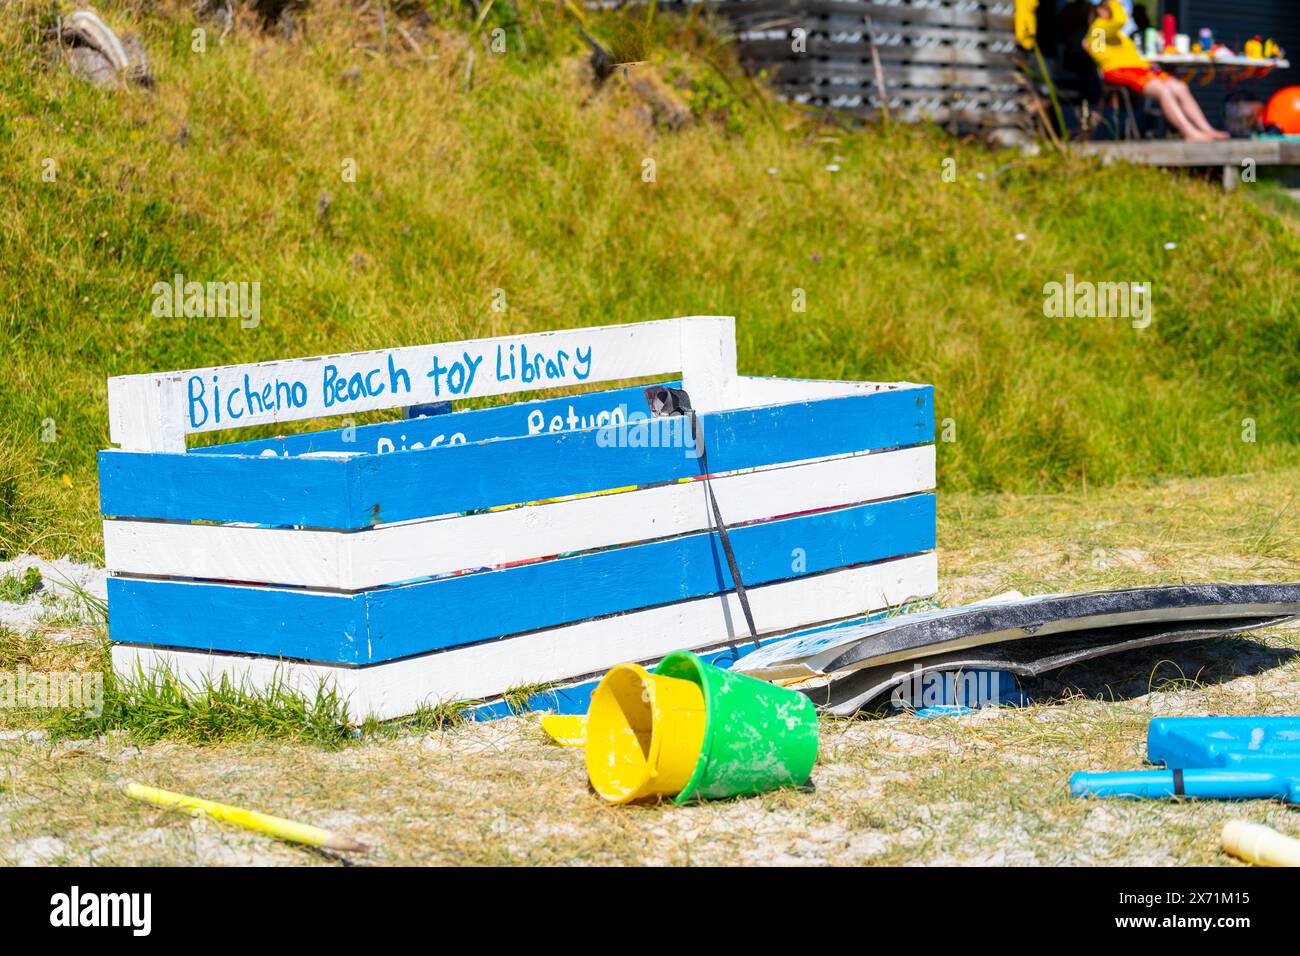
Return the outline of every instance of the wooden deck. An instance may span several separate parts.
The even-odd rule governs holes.
[[[1300,166],[1300,140],[1232,140],[1208,143],[1190,143],[1179,140],[1150,140],[1152,141],[1097,142],[1078,144],[1074,147],[1082,154],[1101,156],[1107,162],[1119,161],[1168,167],[1222,167],[1225,189],[1236,188],[1244,162],[1251,161],[1258,166]]]

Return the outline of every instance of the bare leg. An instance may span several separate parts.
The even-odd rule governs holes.
[[[1180,80],[1175,79],[1168,82],[1181,107],[1183,112],[1194,126],[1215,139],[1230,139],[1230,134],[1216,129],[1209,123],[1199,105],[1192,95],[1186,83]]]
[[[1197,127],[1186,114],[1181,105],[1178,97],[1167,81],[1152,79],[1145,87],[1144,94],[1157,100],[1165,117],[1183,136],[1188,142],[1211,142],[1214,137]]]

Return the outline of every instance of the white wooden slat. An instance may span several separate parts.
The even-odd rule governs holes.
[[[107,380],[110,430],[110,441],[129,451],[185,452],[185,438],[179,380],[150,376],[125,376],[111,378]]]
[[[489,512],[386,525],[355,532],[122,520],[104,521],[106,567],[114,574],[242,581],[353,591],[415,578],[697,532],[712,526],[702,481],[694,481]],[[927,445],[885,452],[833,458],[720,476],[712,480],[725,521],[733,524],[930,490],[935,484],[935,446]]]
[[[113,378],[109,380],[111,439],[125,450],[183,452],[185,434],[348,414],[419,404],[679,373],[688,364],[703,395],[735,376],[734,320],[728,317],[695,317],[523,335]],[[524,353],[534,373],[524,372]],[[684,357],[683,345],[694,350]]]
[[[322,683],[334,687],[349,704],[351,715],[386,719],[412,713],[421,703],[489,698],[524,684],[558,681],[599,673],[618,662],[656,659],[673,650],[705,648],[748,636],[737,598],[730,593],[573,625],[360,669],[280,661],[276,659],[114,645],[112,655],[115,672],[130,678],[138,665],[147,673],[164,668],[189,686],[201,689],[205,680],[226,677],[251,689],[264,689],[276,681],[311,696]],[[764,623],[764,634],[783,633],[822,622],[834,621],[934,594],[937,590],[937,557],[930,553],[750,589],[748,593],[756,619]]]
[[[681,366],[683,388],[690,395],[693,409],[701,414],[735,406],[731,399],[732,386],[737,374],[737,360],[733,318],[697,317],[691,321],[682,323],[680,329]]]
[[[913,387],[912,383],[902,382],[884,383],[749,376],[737,376],[732,383],[729,397],[731,406],[737,408],[754,407],[793,402],[822,400]]]

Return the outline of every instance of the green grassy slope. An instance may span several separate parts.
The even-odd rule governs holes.
[[[839,131],[760,99],[701,29],[661,16],[643,69],[680,83],[702,118],[676,133],[647,125],[622,74],[594,89],[570,21],[551,3],[496,3],[483,28],[521,17],[504,54],[491,54],[449,5],[428,25],[405,21],[418,52],[392,29],[386,55],[374,20],[321,2],[303,16],[306,32],[291,40],[261,35],[244,23],[219,45],[212,29],[205,54],[193,53],[189,3],[143,1],[102,6],[111,23],[141,32],[158,74],[153,91],[102,92],[74,80],[32,36],[48,7],[18,2],[0,26],[0,316],[6,340],[0,382],[0,551],[97,552],[95,454],[107,441],[104,380],[108,375],[698,313],[737,315],[744,373],[932,382],[952,441],[939,445],[944,488],[1028,490],[1265,468],[1296,459],[1300,440],[1300,238],[1285,218],[1191,178],[1049,157],[1022,161],[921,129]],[[261,326],[245,331],[236,319],[165,319],[151,316],[152,285],[179,272],[191,279],[261,282]],[[1045,319],[1043,285],[1069,273],[1086,280],[1153,282],[1154,323],[1139,331],[1122,319]],[[627,31],[628,20],[593,23],[607,39]],[[944,159],[956,160],[956,182],[942,181]],[[1243,418],[1254,420],[1257,441],[1242,441]],[[492,311],[495,289],[505,290],[508,311]],[[642,181],[643,160],[654,159],[655,182]],[[343,181],[344,160],[356,161],[356,182]],[[45,420],[53,419],[56,441],[41,441]],[[806,312],[792,311],[796,289],[806,294]]]

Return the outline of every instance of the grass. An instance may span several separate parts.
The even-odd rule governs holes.
[[[1289,187],[1283,179],[1265,176],[1243,195],[1259,204],[1268,212],[1279,216],[1289,223],[1293,229],[1300,229],[1300,193]]]
[[[546,2],[495,2],[479,32],[507,26],[507,52],[494,55],[475,34],[467,7],[433,3],[430,20],[400,19],[419,52],[391,29],[386,51],[375,19],[335,0],[321,0],[301,15],[306,30],[288,40],[242,21],[222,43],[210,29],[205,53],[192,52],[192,5],[176,0],[105,3],[100,9],[116,27],[141,34],[157,73],[155,89],[104,92],[74,80],[34,33],[49,17],[45,3],[16,0],[0,34],[0,322],[8,345],[0,389],[0,554],[100,556],[94,453],[108,444],[104,380],[111,375],[697,313],[738,315],[740,364],[745,373],[932,382],[945,435],[938,462],[944,491],[1047,491],[1145,482],[1156,476],[1228,474],[1294,464],[1300,439],[1300,340],[1294,335],[1300,273],[1282,266],[1300,253],[1293,217],[1188,177],[1051,156],[1017,160],[921,127],[849,130],[834,121],[820,125],[758,93],[703,17],[592,15],[588,28],[689,102],[698,120],[675,133],[649,125],[623,71],[595,87],[576,30]],[[1116,319],[1045,319],[1043,286],[1069,273],[1094,281],[1151,281],[1155,321],[1142,331]],[[200,281],[260,281],[262,321],[154,318],[151,288],[178,273]],[[947,159],[956,160],[956,182],[941,177]],[[643,181],[643,160],[654,159],[654,182]]]
[[[234,803],[353,833],[375,845],[374,863],[881,864],[1236,864],[1217,848],[1222,822],[1241,816],[1299,836],[1295,815],[1279,803],[1107,802],[1072,800],[1065,779],[1076,769],[1117,770],[1142,766],[1146,721],[1157,715],[1293,714],[1300,687],[1300,630],[1292,626],[1239,637],[1118,655],[1024,682],[1031,706],[928,721],[904,716],[823,721],[814,790],[696,806],[606,807],[587,790],[581,752],[549,745],[533,719],[517,716],[481,724],[464,720],[463,703],[428,709],[407,723],[337,729],[301,717],[301,700],[257,703],[231,698],[207,707],[158,699],[117,719],[85,724],[77,737],[67,717],[0,712],[0,861],[118,864],[329,863],[327,858],[247,833],[134,805],[117,791],[125,778]],[[1184,581],[1300,579],[1300,514],[1294,504],[1300,468],[1264,474],[1170,480],[1147,487],[1078,490],[1051,495],[948,493],[940,510],[941,600],[950,605],[1014,587],[1032,591]],[[104,666],[99,638],[89,629],[80,642],[0,633],[0,668]]]
[[[0,575],[0,601],[15,603],[23,602],[41,590],[43,586],[42,578],[39,569],[31,566],[21,573],[15,571]]]
[[[391,723],[400,729],[416,732],[433,732],[463,726],[470,722],[469,709],[480,701],[452,701],[431,705],[421,706],[410,719]]]
[[[520,685],[508,688],[502,696],[503,700],[512,714],[519,715],[526,713],[530,710],[529,702],[534,698],[548,693],[555,685],[551,683],[541,682]]]
[[[258,739],[285,739],[320,747],[341,747],[361,732],[333,690],[320,689],[315,695],[305,695],[277,685],[259,693],[248,692],[224,679],[194,691],[166,674],[121,678],[112,673],[103,625],[68,631],[66,621],[44,620],[39,628],[26,635],[0,628],[0,673],[15,680],[23,669],[29,674],[93,675],[101,679],[99,698],[80,709],[27,706],[31,701],[5,701],[0,713],[0,726],[39,732],[54,741],[116,735],[143,744],[166,739],[198,744]],[[433,725],[427,716],[419,726]]]
[[[106,675],[103,713],[94,716],[71,711],[60,713],[50,726],[52,739],[84,738],[120,733],[141,744],[167,739],[198,744],[256,739],[283,739],[326,748],[344,746],[355,733],[345,705],[332,689],[321,688],[315,695],[305,695],[278,685],[253,693],[222,678],[195,691],[167,675],[139,675],[127,680]]]

